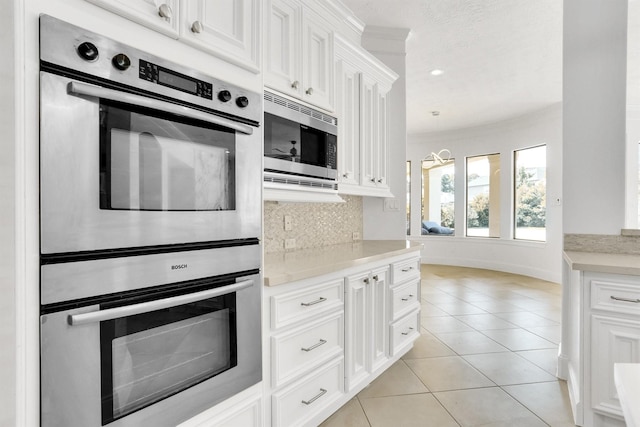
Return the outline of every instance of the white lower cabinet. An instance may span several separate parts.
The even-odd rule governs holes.
[[[245,390],[208,410],[203,412],[179,425],[177,427],[264,427],[264,415],[263,384],[260,383]]]
[[[388,350],[386,311],[389,267],[384,267],[347,276],[345,284],[346,288],[347,339],[346,352],[348,389],[351,390],[365,380],[382,364],[387,360]]]
[[[303,425],[325,408],[331,403],[336,401],[343,395],[344,381],[344,368],[343,357],[333,360],[318,370],[312,372],[312,374],[302,378],[287,387],[272,394],[272,401],[273,413],[272,418],[274,426],[296,426]]]
[[[576,271],[570,271],[565,263],[565,278],[563,300],[563,330],[561,350],[559,358],[559,376],[567,380],[576,424],[586,427],[625,427],[624,418],[614,381],[614,363],[640,363],[640,277],[632,276]]]
[[[265,287],[264,339],[265,357],[265,400],[272,402],[266,409],[272,427],[316,426],[346,403],[409,350],[419,335],[420,306],[419,283],[419,251],[383,258],[377,261],[325,275],[271,287]],[[399,273],[394,274],[401,280],[396,286],[391,280],[395,268]]]

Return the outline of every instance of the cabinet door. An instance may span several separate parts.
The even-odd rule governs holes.
[[[301,8],[299,2],[288,0],[267,0],[265,29],[266,39],[264,44],[265,48],[265,65],[264,75],[265,85],[281,92],[298,97],[302,97],[302,85],[300,81],[302,76],[301,63],[301,13]]]
[[[376,187],[378,178],[377,174],[378,170],[378,158],[376,151],[378,143],[377,138],[378,132],[377,117],[378,101],[377,103],[378,89],[377,82],[363,75],[361,106],[361,162],[362,168],[361,185],[364,187]]]
[[[260,35],[261,31],[260,12],[261,0],[189,0],[181,2],[181,39],[184,41],[233,63],[256,73],[260,71]]]
[[[179,15],[178,0],[86,0],[92,3],[117,14],[154,30],[175,38],[178,38]]]
[[[377,118],[376,122],[377,126],[376,143],[374,151],[375,155],[377,155],[376,170],[376,183],[378,188],[387,190],[389,189],[388,176],[388,163],[389,151],[388,128],[388,116],[387,94],[380,90],[377,94]]]
[[[370,330],[368,335],[372,340],[369,368],[370,373],[374,371],[387,360],[388,350],[388,322],[387,315],[388,284],[389,270],[387,267],[372,271],[370,286],[371,290],[371,301],[369,306],[370,310],[368,325],[370,325]]]
[[[592,315],[591,373],[592,405],[594,409],[619,416],[623,416],[614,381],[613,371],[614,363],[640,363],[640,322],[596,315]]]
[[[339,59],[336,63],[336,112],[339,118],[338,137],[339,144],[338,165],[338,179],[341,184],[359,185],[360,179],[360,91],[361,73],[357,68],[344,59]]]
[[[303,10],[302,58],[303,76],[302,82],[303,100],[329,110],[333,110],[333,35],[329,25],[320,17],[311,11]]]
[[[356,385],[367,378],[367,360],[369,352],[367,334],[368,327],[367,323],[369,310],[367,306],[369,288],[368,284],[370,280],[368,272],[355,275],[346,278],[346,296],[345,317],[346,317],[345,348],[347,389],[350,390]]]

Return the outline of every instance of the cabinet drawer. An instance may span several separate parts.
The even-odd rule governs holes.
[[[591,304],[592,308],[602,310],[618,313],[640,314],[640,287],[637,285],[633,285],[595,280],[591,280]]]
[[[399,284],[407,280],[420,277],[420,258],[413,258],[413,259],[392,264],[392,284]]]
[[[306,373],[324,361],[339,355],[343,355],[344,331],[344,312],[338,312],[285,334],[276,335],[271,338],[272,354],[272,387],[278,387],[297,376]]]
[[[329,405],[341,397],[343,393],[344,379],[344,358],[338,358],[328,363],[311,375],[303,378],[285,389],[272,394],[272,419],[274,427],[285,427],[302,425]]]
[[[284,294],[271,297],[271,326],[274,330],[291,324],[298,323],[317,314],[337,308],[344,308],[344,281],[342,278],[314,286],[305,288],[298,291],[288,292]]]
[[[399,320],[391,324],[390,329],[390,356],[394,356],[404,347],[418,338],[420,334],[419,330],[420,324],[420,310],[415,310]]]
[[[391,320],[394,321],[398,319],[410,311],[416,308],[416,305],[419,305],[420,279],[416,279],[405,284],[391,288],[392,298],[392,311]]]

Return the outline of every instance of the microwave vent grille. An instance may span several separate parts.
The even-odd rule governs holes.
[[[304,177],[291,176],[291,177],[274,176],[270,176],[264,175],[264,182],[270,182],[280,184],[295,185],[312,188],[337,190],[337,183],[327,182],[328,183],[309,180],[304,179]]]
[[[307,107],[274,94],[264,91],[264,99],[266,102],[270,102],[301,113],[313,118],[333,125],[337,125],[337,119],[329,115],[325,114],[320,111]]]

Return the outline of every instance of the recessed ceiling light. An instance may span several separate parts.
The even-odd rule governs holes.
[[[443,74],[444,72],[443,70],[439,69],[434,69],[430,71],[430,74],[434,76],[438,76]]]

